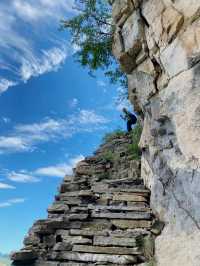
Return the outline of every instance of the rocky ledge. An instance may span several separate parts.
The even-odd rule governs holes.
[[[24,241],[24,248],[18,252],[12,254],[13,265],[28,266],[59,266],[110,265],[149,265],[144,263],[153,261],[154,251],[154,238],[159,233],[162,228],[162,224],[157,221],[150,208],[150,191],[143,186],[143,181],[140,177],[140,161],[133,160],[129,150],[129,146],[132,141],[130,135],[125,134],[111,138],[100,147],[93,156],[87,158],[79,163],[74,171],[74,176],[65,176],[59,190],[59,194],[55,197],[55,201],[48,209],[48,219],[36,221]]]

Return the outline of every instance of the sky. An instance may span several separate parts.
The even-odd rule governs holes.
[[[97,72],[95,78],[88,75],[88,70],[81,67],[74,60],[75,47],[70,43],[70,35],[66,32],[59,31],[59,23],[61,19],[70,17],[76,14],[73,8],[73,0],[0,0],[0,7],[0,144],[0,253],[9,253],[22,247],[22,240],[35,220],[47,217],[46,209],[53,201],[60,183],[65,174],[72,174],[72,170],[76,163],[85,157],[92,154],[101,142],[102,138],[106,133],[119,128],[126,129],[120,118],[120,110],[127,102],[116,105],[117,94],[121,92],[121,88],[110,84],[101,71]]]

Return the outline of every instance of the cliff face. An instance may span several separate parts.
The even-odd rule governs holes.
[[[140,161],[134,160],[130,150],[132,139],[131,135],[121,134],[108,139],[95,153],[94,156],[89,157],[79,163],[74,171],[74,176],[66,176],[60,186],[59,193],[55,198],[55,202],[48,209],[48,219],[36,221],[24,241],[24,247],[21,251],[17,252],[12,255],[13,265],[28,266],[74,266],[97,265],[154,265],[152,264],[142,264],[146,262],[153,263],[154,251],[154,240],[162,228],[163,224],[157,221],[149,206],[150,198],[150,190],[145,187],[140,176]]]
[[[199,241],[200,237],[200,182],[200,171],[199,167],[200,151],[200,33],[200,0],[114,0],[113,5],[113,16],[116,26],[113,48],[113,53],[120,63],[122,68],[127,74],[129,86],[129,97],[136,110],[141,116],[143,120],[143,131],[140,145],[143,151],[142,160],[142,176],[145,180],[145,184],[151,191],[151,208],[166,225],[161,235],[156,240],[156,258],[158,266],[179,266],[196,266],[200,265]]]

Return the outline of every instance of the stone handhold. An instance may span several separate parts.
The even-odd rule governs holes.
[[[160,235],[165,225],[165,223],[161,221],[157,220],[153,223],[153,224],[151,228],[151,232],[155,235]]]

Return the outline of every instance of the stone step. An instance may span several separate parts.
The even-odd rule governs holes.
[[[94,236],[94,238],[93,242],[94,246],[113,246],[130,247],[136,247],[137,243],[135,238],[113,237]]]
[[[149,200],[146,197],[141,195],[137,193],[119,193],[121,192],[117,193],[118,192],[114,193],[113,192],[112,200],[115,201],[123,201],[138,202],[146,202]]]
[[[107,180],[104,181],[105,183],[113,185],[126,184],[140,185],[142,184],[143,186],[143,180],[138,178],[139,179],[131,178],[123,178],[119,179],[115,179]]]
[[[69,243],[73,245],[76,244],[92,244],[92,239],[87,238],[82,236],[71,236],[61,235],[62,237],[63,242],[65,243]]]
[[[88,253],[68,252],[52,252],[50,255],[51,260],[62,260],[82,262],[97,263],[97,262],[104,263],[111,263],[115,264],[124,265],[138,262],[136,256],[128,255],[119,255],[99,254]]]
[[[146,189],[145,186],[139,185],[141,186],[132,185],[131,188],[129,183],[129,185],[125,185],[125,184],[115,186],[111,184],[102,183],[98,183],[94,185],[93,185],[91,189],[93,192],[98,193],[105,193],[105,191],[114,192],[126,192],[139,193],[150,194],[150,190]]]
[[[63,202],[62,203],[58,202],[60,203],[55,203],[49,207],[47,211],[49,212],[47,213],[57,214],[61,214],[67,212],[69,210],[69,206]]]
[[[143,220],[127,220],[117,219],[113,219],[115,220],[111,220],[112,224],[118,228],[123,229],[130,229],[141,228],[145,228],[150,229],[152,224],[152,222],[151,221]]]
[[[140,212],[149,212],[150,214],[150,208],[143,206],[145,205],[137,206],[122,206],[124,205],[113,206],[95,205],[89,204],[87,208],[90,210],[101,211],[120,211],[124,212],[122,211],[135,212],[133,211]]]
[[[108,230],[99,230],[101,231],[94,230],[84,229],[86,230],[82,229],[84,230],[79,229],[81,230],[75,229],[71,229],[69,233],[69,234],[73,236],[73,235],[78,236],[96,236],[94,235],[99,236],[108,236]]]
[[[77,252],[81,252],[102,254],[106,254],[123,255],[138,255],[142,253],[137,249],[139,248],[135,248],[119,247],[107,247],[97,246],[79,245],[74,245],[72,251]]]
[[[91,215],[91,217],[96,218],[100,218],[117,219],[125,219],[142,220],[150,220],[151,218],[151,214],[147,212],[133,212],[125,213],[103,212],[97,212],[93,211]]]

